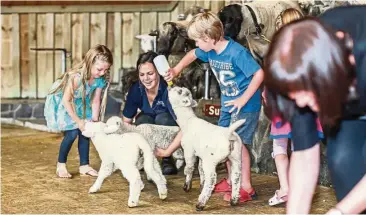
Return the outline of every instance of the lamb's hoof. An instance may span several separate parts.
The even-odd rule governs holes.
[[[140,185],[140,189],[142,192],[145,186],[143,182],[142,181]]]
[[[238,200],[231,199],[230,201],[230,205],[233,206],[237,206],[238,204]]]
[[[129,202],[128,201],[128,206],[129,208],[133,208],[138,206],[138,203],[133,201]]]
[[[186,182],[184,185],[183,189],[185,192],[189,192],[192,186],[192,182],[188,183]]]
[[[196,211],[203,211],[204,205],[201,205],[199,202],[196,206]]]
[[[167,197],[167,193],[159,193],[159,197],[161,200],[165,200]]]
[[[89,193],[90,194],[92,194],[97,192],[98,190],[99,189],[92,186],[91,188],[90,186]]]

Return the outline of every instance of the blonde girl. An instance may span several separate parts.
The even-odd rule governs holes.
[[[80,134],[84,129],[85,120],[94,121],[98,121],[100,109],[102,89],[105,87],[109,76],[109,71],[110,67],[113,63],[113,57],[111,52],[105,45],[96,45],[87,52],[83,60],[56,80],[52,86],[49,94],[46,99],[44,114],[47,122],[47,126],[55,130],[64,131],[64,137],[61,143],[60,147],[56,172],[57,176],[61,178],[70,178],[73,176],[67,171],[66,164],[68,154],[74,141],[78,136],[78,148],[80,159],[80,164],[79,171],[81,175],[97,176],[98,172],[89,166],[89,139]]]

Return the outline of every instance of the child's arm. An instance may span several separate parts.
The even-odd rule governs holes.
[[[195,54],[195,50],[197,49],[193,49],[187,53],[183,58],[175,67],[170,69],[166,76],[164,78],[167,82],[172,81],[173,78],[179,75],[180,72],[190,64],[197,59],[196,55]]]
[[[253,75],[253,77],[248,87],[245,91],[242,96],[237,99],[225,102],[225,106],[233,106],[233,108],[229,111],[230,113],[236,109],[238,113],[242,107],[245,106],[245,105],[258,89],[262,83],[264,78],[264,73],[262,69],[258,69]]]
[[[67,84],[65,91],[62,98],[62,103],[64,106],[68,114],[70,115],[71,119],[77,123],[80,130],[83,130],[84,128],[84,121],[79,118],[75,112],[72,102],[73,102],[72,97],[73,99],[73,92],[75,88],[76,90],[79,81],[79,77],[74,77],[74,78],[70,80]]]
[[[96,88],[95,91],[94,97],[92,103],[92,120],[94,121],[98,121],[100,110],[101,97],[102,93],[102,88]]]

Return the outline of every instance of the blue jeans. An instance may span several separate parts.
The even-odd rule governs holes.
[[[78,145],[78,149],[80,160],[80,166],[89,164],[89,151],[90,139],[82,135],[81,131],[78,129],[74,129],[72,130],[66,130],[64,133],[64,137],[61,143],[59,153],[58,162],[61,163],[66,163],[67,161],[67,157],[74,141],[75,141],[76,137],[79,136]]]

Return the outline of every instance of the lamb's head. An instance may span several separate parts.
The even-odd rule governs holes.
[[[118,130],[123,123],[122,119],[120,117],[116,116],[114,116],[110,117],[106,122],[106,125],[104,129],[104,132],[107,134],[113,133],[117,131],[118,131]]]
[[[175,53],[186,52],[194,48],[195,48],[195,43],[193,40],[189,39],[187,32],[186,27],[184,24],[176,22],[166,22],[161,25],[160,24],[159,30],[158,43],[157,50],[158,54],[162,54],[166,56],[167,58],[170,54]]]
[[[194,100],[193,100],[191,92],[186,88],[176,87],[172,87],[168,92],[169,101],[171,104],[173,108],[182,107],[195,107],[197,106],[197,102]]]
[[[222,23],[223,23],[224,31],[224,35],[230,37],[235,40],[236,40],[241,30],[241,26],[243,21],[242,8],[242,6],[237,4],[231,4],[233,5],[228,5],[223,8],[218,12],[218,16]]]
[[[197,6],[191,6],[189,9],[184,12],[184,20],[187,21],[191,21],[195,15],[199,14],[200,13],[208,12],[210,10]]]
[[[84,131],[82,131],[82,135],[86,137],[93,138],[96,134],[100,133],[104,133],[105,123],[101,122],[86,122],[84,127],[85,127]]]
[[[144,51],[142,52],[154,51],[154,43],[155,37],[153,36],[148,35],[150,34],[143,34],[141,35],[137,35],[136,38],[139,39],[140,39],[141,49]]]

